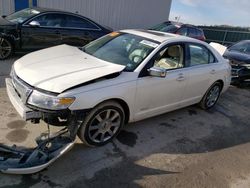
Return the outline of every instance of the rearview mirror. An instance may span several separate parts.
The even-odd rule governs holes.
[[[28,24],[32,27],[40,27],[40,23],[36,21],[32,21]]]
[[[149,69],[148,68],[149,75],[155,77],[159,77],[163,78],[166,77],[166,70],[163,68],[157,67],[153,67]]]

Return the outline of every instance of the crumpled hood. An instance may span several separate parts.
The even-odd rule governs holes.
[[[61,45],[55,47],[49,48],[35,52],[29,54],[21,58],[15,62],[14,67],[15,72],[17,76],[30,85],[34,87],[42,89],[51,92],[60,93],[67,89],[86,82],[108,75],[113,73],[120,72],[126,67],[124,66],[115,64],[104,61],[87,54],[75,47],[70,46],[66,45]]]

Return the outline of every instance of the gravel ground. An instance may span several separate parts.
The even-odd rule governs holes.
[[[227,187],[250,187],[250,118],[249,114],[250,104],[250,90],[245,86],[241,88],[231,87],[226,93],[222,95],[217,105],[212,109],[208,111],[204,111],[197,107],[193,106],[135,123],[127,126],[113,142],[103,147],[95,148],[91,148],[84,146],[78,139],[73,149],[45,170],[39,173],[32,175],[12,175],[0,174],[0,187],[6,188],[39,187],[188,187],[192,188],[205,187],[216,187],[220,188]],[[11,60],[0,62],[0,143],[11,145],[15,144],[30,147],[34,146],[33,139],[46,129],[45,124],[34,125],[22,121],[9,102],[5,89],[4,78],[8,76],[12,64],[16,57]]]

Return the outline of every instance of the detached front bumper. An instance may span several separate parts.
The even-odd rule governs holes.
[[[42,113],[38,111],[35,111],[29,108],[23,104],[23,103],[15,90],[14,86],[13,88],[12,80],[10,78],[6,78],[5,83],[6,81],[6,87],[8,96],[12,104],[21,117],[26,121],[32,119],[40,119],[42,117]]]
[[[52,163],[68,151],[73,147],[77,131],[80,125],[76,119],[72,119],[70,124],[55,134],[50,134],[50,130],[46,133],[41,134],[41,136],[36,139],[37,147],[30,149],[25,149],[25,147],[19,148],[14,147],[16,146],[11,147],[0,144],[0,172],[12,174],[30,174],[38,172],[49,166]],[[10,100],[12,104],[20,115],[24,120],[35,119],[41,119],[43,115],[42,112],[33,110],[27,107],[22,101],[15,89],[12,83],[12,79],[6,79],[6,86],[8,95]],[[69,130],[74,130],[73,132]]]

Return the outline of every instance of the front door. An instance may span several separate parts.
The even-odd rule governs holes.
[[[98,26],[84,18],[76,15],[65,14],[65,21],[64,26],[63,24],[64,29],[62,33],[62,43],[74,46],[81,47],[87,44],[98,37],[96,37],[96,33],[100,32],[100,28]]]
[[[153,59],[152,66],[160,68],[164,68],[166,71],[166,77],[157,77],[146,75],[138,78],[137,85],[137,89],[135,107],[136,110],[135,115],[135,120],[138,120],[164,113],[172,110],[178,108],[179,104],[182,99],[183,94],[185,90],[188,79],[185,70],[185,66],[184,45],[180,44],[175,44],[164,47]]]
[[[52,14],[44,14],[37,17],[31,20],[30,20],[22,26],[21,32],[22,38],[22,49],[27,50],[34,50],[41,49],[58,45],[62,43],[62,34],[61,34],[63,30],[61,26],[62,26],[64,21],[63,16],[64,15],[58,14],[54,14],[50,13]],[[33,26],[29,25],[32,21],[36,21],[39,25]]]

